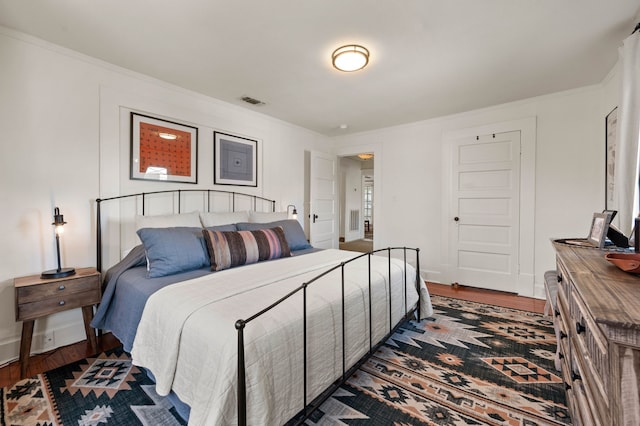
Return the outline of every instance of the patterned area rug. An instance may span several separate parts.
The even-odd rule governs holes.
[[[538,314],[447,298],[433,296],[434,316],[420,323],[408,322],[311,416],[306,425],[539,425],[570,424],[562,382],[553,364],[556,341],[551,320]],[[0,425],[33,425],[42,426],[65,425],[185,425],[169,401],[155,394],[153,385],[146,375],[133,365],[126,353],[116,349],[45,373],[0,390]]]
[[[165,398],[158,396],[155,392],[153,383],[147,376],[131,363],[129,356],[119,349],[100,354],[95,358],[89,358],[21,381],[10,387],[0,389],[0,425],[5,426],[31,425],[36,426],[76,425],[83,426],[114,425],[182,425],[186,424],[177,414],[172,404]]]
[[[448,298],[433,296],[434,316],[420,323],[408,321],[337,391],[326,401],[306,424],[311,425],[541,425],[572,424],[566,406],[564,387],[559,373],[554,368],[556,341],[552,321],[539,314]]]

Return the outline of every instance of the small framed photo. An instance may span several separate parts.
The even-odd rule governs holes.
[[[197,153],[198,131],[196,127],[131,112],[131,171],[130,178],[135,179],[170,182],[197,183]]]
[[[214,184],[228,185],[247,186],[257,187],[258,183],[257,177],[258,169],[258,140],[241,137],[219,132],[214,132]]]
[[[611,219],[611,213],[594,213],[590,230],[587,240],[589,243],[591,245],[598,248],[603,248],[606,240],[608,229]]]
[[[606,147],[605,158],[605,191],[606,195],[605,204],[605,209],[614,204],[613,203],[615,182],[615,167],[616,145],[618,113],[618,108],[616,107],[605,117],[605,143]]]

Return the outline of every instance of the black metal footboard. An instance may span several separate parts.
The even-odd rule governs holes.
[[[420,318],[420,281],[419,248],[395,247],[388,247],[360,255],[339,264],[327,270],[301,285],[261,311],[245,319],[239,319],[235,324],[237,331],[237,402],[238,424],[243,426],[247,424],[247,396],[244,331],[247,325],[294,295],[302,291],[303,363],[303,394],[304,408],[287,424],[301,424],[339,387],[394,333],[399,325],[417,310],[417,317]],[[321,278],[339,269],[341,270],[342,306],[342,376],[310,403],[308,402],[307,386],[307,288]],[[369,316],[368,320],[369,328],[369,351],[358,361],[348,369],[346,363],[345,332],[345,267],[352,262],[368,256],[368,296]],[[373,342],[373,324],[372,299],[371,256],[379,252],[387,252],[388,258],[388,284],[389,325],[387,334],[378,342]],[[404,316],[394,328],[392,318],[391,281],[391,251],[402,251],[404,263],[403,293],[404,299]],[[414,251],[416,258],[416,280],[415,284],[419,299],[415,308],[407,306],[407,251]]]

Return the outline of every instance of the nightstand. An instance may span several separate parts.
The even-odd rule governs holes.
[[[95,331],[90,325],[93,315],[93,305],[98,304],[101,298],[101,286],[100,273],[94,268],[78,268],[75,274],[67,277],[52,279],[43,279],[38,275],[23,277],[14,279],[16,321],[23,321],[20,350],[21,378],[25,377],[27,371],[35,319],[66,310],[82,307],[85,331],[92,348],[96,351],[97,345]]]

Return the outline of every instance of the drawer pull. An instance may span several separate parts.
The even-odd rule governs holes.
[[[571,377],[573,381],[580,380],[581,380],[581,376],[579,374],[572,371]]]
[[[557,281],[558,283],[562,282],[563,279],[561,274],[558,274],[557,277]]]
[[[564,359],[565,357],[563,353],[561,352],[558,353],[558,358],[560,359]]]
[[[58,290],[65,290],[65,286],[64,285],[60,285],[58,288]]]
[[[63,300],[59,302],[60,307],[61,306],[65,305],[65,301]]]
[[[586,331],[586,329],[584,325],[579,322],[576,322],[576,332],[579,334],[585,331]]]
[[[567,335],[564,331],[560,331],[560,338],[563,339],[567,337]]]
[[[560,311],[557,309],[555,309],[554,313],[556,317],[559,317],[560,315]]]
[[[565,390],[570,390],[572,388],[570,384],[569,383],[565,383]]]

